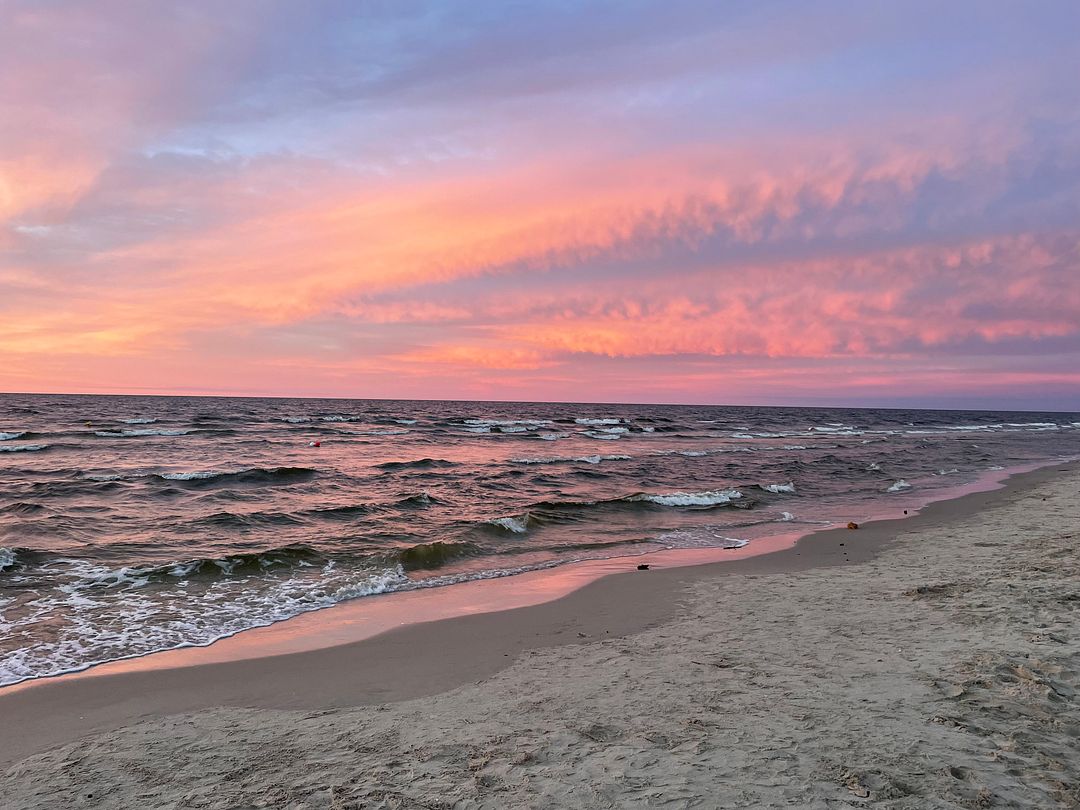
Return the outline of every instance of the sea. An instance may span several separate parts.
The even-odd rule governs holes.
[[[200,644],[350,600],[549,568],[587,559],[640,556],[663,549],[738,548],[781,532],[805,531],[940,499],[992,472],[1080,457],[1080,413],[356,400],[52,395],[0,395],[0,686],[83,669],[98,663]]]

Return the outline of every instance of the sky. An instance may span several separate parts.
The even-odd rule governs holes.
[[[1080,3],[921,0],[820,2],[638,0],[258,1],[0,0],[0,391],[576,401],[1080,409]]]

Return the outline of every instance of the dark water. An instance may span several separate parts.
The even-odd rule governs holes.
[[[1080,455],[1080,414],[1057,414],[705,407],[0,395],[0,685],[130,655],[210,640],[348,599],[377,593],[502,575],[586,558],[638,554],[665,547],[738,546],[767,534],[874,513],[886,499],[915,502],[997,467]]]

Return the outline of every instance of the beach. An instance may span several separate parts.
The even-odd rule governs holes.
[[[916,517],[815,534],[788,551],[708,566],[639,571],[607,577],[558,600],[537,606],[404,627],[365,641],[305,653],[187,668],[43,682],[28,689],[0,691],[0,709],[9,730],[2,741],[4,807],[444,807],[1074,807],[1080,805],[1080,763],[1075,753],[1080,717],[1074,693],[1080,678],[1076,539],[1080,474],[1073,464],[1012,476],[1005,488],[933,504]]]

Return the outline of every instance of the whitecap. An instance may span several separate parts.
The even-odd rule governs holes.
[[[726,504],[743,497],[740,491],[733,489],[726,490],[714,490],[695,493],[679,492],[660,494],[640,494],[629,496],[624,500],[637,502],[644,501],[666,506],[709,506]]]
[[[25,431],[20,431],[18,432],[0,432],[0,441],[5,441],[19,438],[25,434]]]
[[[555,441],[561,439],[568,438],[570,434],[564,433],[540,433],[535,435],[536,437],[546,441]]]
[[[598,464],[604,461],[625,460],[630,460],[632,457],[628,455],[608,454],[596,454],[594,455],[572,457],[546,457],[524,458],[514,458],[510,459],[510,463],[529,464],[546,464],[580,462],[592,464]]]
[[[527,516],[519,517],[504,517],[490,520],[489,523],[515,533],[521,534],[527,532]]]
[[[501,428],[518,426],[528,428],[535,428],[547,426],[552,424],[551,420],[537,420],[531,419],[511,420],[489,419],[466,419],[463,424],[474,427],[488,427],[486,428],[499,427]]]
[[[36,444],[26,444],[22,445],[0,445],[0,452],[31,452],[46,450],[50,445]]]
[[[797,491],[794,482],[789,482],[785,484],[774,484],[762,485],[762,489],[771,493],[778,494],[784,493],[789,494],[793,494]]]
[[[212,471],[195,471],[193,472],[187,472],[165,473],[160,474],[161,478],[169,480],[196,480],[213,478],[230,474],[231,473]]]
[[[888,487],[886,491],[892,493],[899,492],[911,488],[910,484],[904,480],[900,479],[889,487]]]

